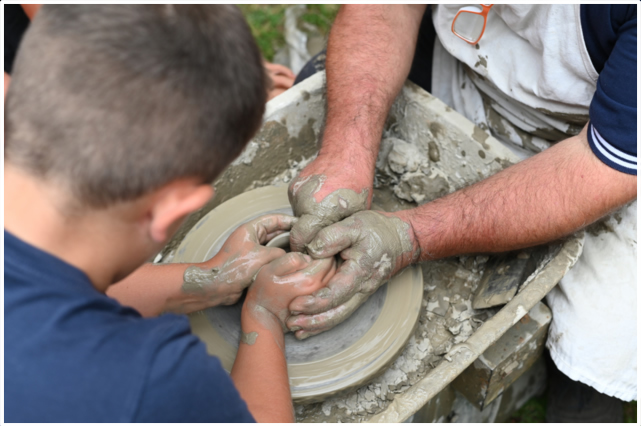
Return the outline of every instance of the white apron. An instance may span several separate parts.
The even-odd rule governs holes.
[[[490,11],[484,36],[475,47],[454,36],[451,30],[453,18],[462,5],[439,5],[433,9],[433,19],[438,37],[434,49],[432,80],[433,94],[501,141],[523,159],[543,150],[553,143],[577,134],[587,122],[589,106],[596,89],[597,73],[592,64],[583,39],[578,5],[495,5]],[[570,378],[588,384],[600,392],[625,400],[637,400],[636,341],[636,200],[609,218],[601,232],[587,232],[582,256],[556,287],[547,295],[547,302],[553,312],[547,346],[557,367]]]

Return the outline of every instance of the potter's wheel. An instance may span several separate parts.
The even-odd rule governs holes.
[[[411,266],[381,287],[348,319],[331,330],[301,341],[296,340],[291,333],[285,335],[287,361],[293,400],[308,401],[321,400],[327,395],[353,388],[369,380],[395,359],[410,337],[417,320],[422,300],[423,286],[420,266]],[[268,213],[278,213],[293,214],[287,196],[287,188],[270,186],[249,191],[223,203],[203,217],[184,238],[174,258],[174,262],[202,262],[214,256],[231,233],[241,224]],[[205,343],[210,354],[219,357],[225,369],[231,371],[240,338],[240,324],[241,302],[235,305],[211,308],[190,314],[191,330]]]

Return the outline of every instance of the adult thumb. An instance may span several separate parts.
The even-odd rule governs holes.
[[[299,219],[292,228],[290,232],[290,247],[291,251],[304,252],[307,244],[312,240],[323,227],[321,220],[316,215],[304,214]]]

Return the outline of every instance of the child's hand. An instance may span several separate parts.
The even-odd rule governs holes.
[[[264,65],[271,81],[268,91],[268,100],[270,100],[292,87],[296,77],[294,73],[288,68],[279,64],[264,62]]]
[[[315,260],[307,255],[293,252],[280,257],[261,268],[254,282],[248,292],[246,301],[243,309],[252,311],[258,319],[266,314],[277,318],[282,328],[286,330],[285,323],[290,314],[288,307],[291,301],[298,296],[308,295],[324,287],[333,276],[336,270],[336,262],[333,257],[325,259]]]
[[[275,247],[267,247],[263,245],[276,236],[289,230],[296,220],[293,216],[281,214],[272,214],[257,218],[238,227],[228,238],[216,256],[200,265],[188,268],[184,275],[183,293],[192,294],[200,299],[206,299],[207,306],[228,305],[236,303],[240,297],[244,289],[250,285],[261,267],[271,261],[284,255],[286,251]]]

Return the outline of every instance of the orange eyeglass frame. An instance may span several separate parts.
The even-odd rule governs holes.
[[[487,16],[490,10],[493,6],[493,4],[480,4],[482,10],[479,12],[473,11],[468,9],[468,7],[464,7],[459,10],[452,21],[452,25],[451,29],[454,34],[461,39],[466,42],[473,45],[477,44],[483,36],[486,27],[487,21]],[[469,13],[483,16],[484,21],[482,30],[478,38],[474,41],[470,41],[457,33],[454,28],[457,19],[461,13]]]

